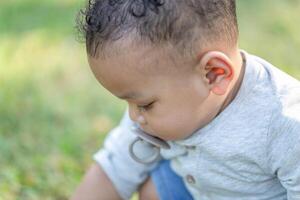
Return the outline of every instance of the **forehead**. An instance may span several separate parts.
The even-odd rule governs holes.
[[[190,58],[193,56],[189,57],[185,56],[179,52],[174,46],[169,43],[163,42],[159,44],[153,44],[145,41],[135,40],[132,36],[127,38],[121,39],[113,42],[107,46],[99,50],[98,60],[103,61],[103,65],[109,62],[108,64],[113,64],[112,61],[121,62],[124,64],[122,65],[128,64],[130,69],[135,68],[133,69],[145,73],[151,73],[159,71],[159,73],[165,72],[168,73],[173,72],[176,70],[181,70],[186,69],[188,65],[192,64],[196,61]]]
[[[190,68],[190,63],[185,62],[185,60],[178,59],[179,56],[173,51],[169,49],[146,46],[129,45],[125,46],[120,44],[120,48],[114,53],[110,53],[108,56],[103,57],[99,56],[95,58],[91,57],[88,58],[92,71],[98,80],[104,87],[117,96],[122,96],[127,93],[131,93],[135,91],[141,91],[145,88],[149,89],[158,86],[157,82],[161,83],[173,79],[179,80],[183,78],[183,73],[186,73],[186,69]]]
[[[168,46],[154,47],[149,45],[145,45],[132,43],[127,42],[116,45],[112,45],[106,56],[88,57],[89,63],[92,68],[93,72],[99,76],[105,76],[106,74],[117,73],[130,73],[133,75],[146,75],[146,76],[171,74],[174,75],[178,74],[178,70],[181,72],[191,68],[190,67],[193,63],[183,58],[179,55],[177,51]]]

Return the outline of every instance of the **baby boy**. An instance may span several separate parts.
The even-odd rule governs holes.
[[[300,82],[283,72],[266,61],[239,49],[238,44],[238,30],[235,4],[235,0],[90,0],[87,6],[81,13],[80,27],[85,37],[89,64],[95,76],[102,86],[114,95],[128,103],[128,108],[119,126],[111,131],[105,141],[103,147],[94,156],[95,164],[90,169],[75,193],[72,199],[130,199],[134,192],[138,192],[140,199],[186,200],[190,199],[213,200],[277,200],[286,199],[293,200],[300,199]],[[131,128],[136,124],[146,133],[167,142],[170,148],[161,150],[159,160],[150,164],[141,164],[131,158],[128,149],[136,137]],[[135,150],[145,155],[149,153],[141,145]]]

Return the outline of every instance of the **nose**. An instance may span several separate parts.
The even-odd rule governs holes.
[[[146,123],[146,121],[142,114],[141,115],[140,111],[137,106],[130,104],[129,105],[129,117],[130,117],[132,121],[136,122],[141,125],[145,125]]]
[[[139,115],[139,111],[137,107],[136,106],[132,104],[128,104],[129,106],[129,117],[130,117],[132,121],[137,122],[138,120]]]

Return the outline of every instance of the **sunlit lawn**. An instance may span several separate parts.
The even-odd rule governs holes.
[[[85,56],[84,45],[76,41],[75,24],[74,19],[77,11],[84,1],[74,0],[50,0],[46,1],[28,0],[11,0],[9,1],[0,1],[0,166],[0,200],[67,199],[79,182],[85,170],[92,162],[91,156],[101,145],[106,133],[117,124],[126,105],[115,98],[98,85],[88,67]],[[300,36],[299,19],[300,1],[294,0],[268,0],[262,1],[258,0],[246,1],[239,1],[239,20],[241,32],[241,47],[270,61],[295,77],[300,78],[300,62],[298,58],[300,51]]]

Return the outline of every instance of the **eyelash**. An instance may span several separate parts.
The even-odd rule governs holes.
[[[154,102],[152,102],[146,105],[138,106],[139,109],[144,109],[146,111],[151,109],[153,105]]]

